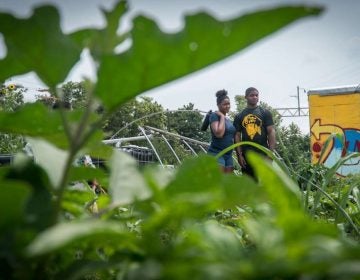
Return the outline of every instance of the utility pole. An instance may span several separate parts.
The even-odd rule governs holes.
[[[278,112],[281,117],[302,117],[309,116],[309,108],[301,108],[300,103],[300,89],[303,89],[305,93],[305,89],[298,86],[297,87],[297,95],[290,95],[290,97],[296,97],[297,99],[297,108],[288,108],[290,107],[284,108],[273,108]]]
[[[297,94],[296,96],[294,95],[290,96],[292,97],[297,97],[298,107],[297,106],[298,110],[298,116],[302,115],[301,114],[300,110],[301,110],[300,104],[300,100],[299,93],[300,88],[301,87],[297,86]]]
[[[300,87],[298,85],[297,88],[297,92],[298,106],[298,114],[300,117],[300,102],[299,91]]]

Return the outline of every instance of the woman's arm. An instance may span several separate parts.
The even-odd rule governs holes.
[[[219,116],[220,120],[219,121],[215,121],[211,123],[211,127],[212,131],[217,138],[222,138],[225,132],[225,115],[218,111],[214,112]]]

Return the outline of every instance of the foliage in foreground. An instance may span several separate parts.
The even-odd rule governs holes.
[[[90,95],[81,110],[65,111],[61,108],[51,111],[42,104],[28,104],[15,113],[0,112],[0,126],[2,132],[26,135],[35,156],[35,162],[19,154],[12,166],[0,169],[1,211],[0,219],[1,277],[7,279],[158,279],[199,278],[203,279],[316,278],[350,279],[358,275],[359,246],[342,236],[333,224],[312,220],[303,209],[300,192],[288,175],[272,167],[254,155],[253,162],[263,183],[257,184],[248,178],[221,174],[214,158],[205,155],[187,160],[177,171],[171,171],[150,167],[140,172],[132,158],[100,144],[103,136],[100,130],[104,122],[120,105],[146,90],[183,76],[224,58],[266,36],[297,19],[320,12],[319,8],[299,7],[284,7],[257,12],[224,22],[220,22],[203,13],[186,17],[184,30],[176,34],[164,34],[152,20],[143,16],[135,18],[132,30],[125,34],[117,35],[119,19],[127,10],[126,2],[119,2],[112,11],[104,12],[108,25],[102,30],[88,29],[66,35],[61,32],[59,14],[54,7],[38,7],[29,19],[18,19],[6,13],[0,13],[0,31],[8,48],[7,56],[0,61],[0,81],[12,76],[33,71],[49,86],[51,94],[59,96],[55,86],[61,83],[78,60],[83,49],[87,47],[99,66],[97,84],[87,89]],[[74,161],[79,155],[87,153],[107,159],[109,171],[75,166]],[[83,182],[95,178],[106,188],[107,194],[97,194]],[[128,38],[132,39],[132,46],[119,55],[113,50]],[[105,113],[101,116],[92,113],[92,109],[100,101]]]
[[[1,222],[7,226],[2,244],[9,265],[1,268],[3,272],[11,271],[9,259],[16,264],[17,277],[35,278],[39,273],[48,277],[72,279],[82,277],[114,278],[123,276],[127,279],[149,279],[168,278],[173,279],[196,278],[246,279],[263,278],[304,278],[351,279],[358,274],[357,266],[360,255],[359,245],[347,239],[331,224],[311,219],[303,209],[300,191],[287,175],[254,155],[252,161],[263,183],[259,184],[246,177],[226,176],[220,173],[215,159],[206,155],[187,160],[175,173],[151,165],[140,174],[134,161],[127,155],[117,152],[113,155],[112,164],[113,172],[109,179],[108,194],[97,197],[98,212],[94,213],[84,206],[96,198],[90,190],[66,189],[62,205],[68,214],[60,221],[51,227],[51,220],[43,219],[55,211],[50,199],[50,192],[45,188],[47,175],[32,163],[19,163],[24,171],[30,172],[43,182],[44,188],[37,182],[38,191],[28,192],[25,183],[31,184],[31,176],[21,183],[16,180],[18,165],[2,174],[4,182],[11,183],[11,187],[4,188],[7,198],[4,206],[12,215],[11,220]],[[35,202],[42,197],[48,197],[48,203],[40,205]]]

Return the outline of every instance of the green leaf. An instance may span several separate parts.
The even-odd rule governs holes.
[[[149,165],[144,167],[144,178],[146,181],[148,185],[152,185],[157,190],[161,190],[168,186],[168,185],[174,178],[176,174],[176,170],[163,168],[159,165]]]
[[[26,203],[30,193],[29,187],[25,184],[18,182],[4,181],[0,181],[0,188],[1,196],[0,211],[3,215],[0,215],[0,228],[4,230],[4,227],[8,227],[11,225],[15,225],[19,222],[23,220]]]
[[[310,238],[315,233],[321,235],[336,236],[335,228],[330,226],[312,221],[305,213],[302,207],[300,190],[294,181],[279,169],[275,169],[267,160],[265,160],[259,155],[253,152],[248,154],[250,164],[252,164],[259,178],[261,185],[263,185],[272,206],[276,212],[276,218],[277,224],[283,231],[286,238],[291,241],[295,239],[303,239]]]
[[[145,91],[194,72],[223,59],[239,51],[296,20],[303,17],[321,13],[321,8],[299,7],[290,6],[278,8],[257,12],[226,21],[219,21],[205,13],[201,13],[185,17],[185,26],[183,30],[174,34],[163,33],[154,21],[143,16],[135,17],[131,35],[132,45],[130,49],[118,55],[110,54],[106,49],[101,57],[96,92],[107,108],[113,108],[127,100]]]
[[[358,212],[360,212],[360,196],[359,187],[357,186],[355,186],[352,191],[355,202],[357,206]]]
[[[128,204],[133,202],[138,199],[141,200],[146,199],[150,197],[152,193],[150,189],[147,185],[142,175],[138,169],[137,163],[134,158],[124,152],[119,151],[115,150],[112,157],[110,166],[111,166],[110,182],[109,191],[111,195],[113,204]]]
[[[324,182],[325,185],[328,185],[331,180],[335,174],[338,169],[348,161],[353,158],[360,158],[360,152],[354,152],[340,158],[326,173],[325,175]]]
[[[60,147],[68,147],[68,139],[65,137],[64,128],[58,111],[51,111],[43,105],[39,103],[34,103],[32,104],[26,104],[15,112],[6,112],[0,111],[0,131],[4,132],[44,138],[49,140]]]
[[[264,194],[261,188],[252,180],[245,176],[225,175],[221,173],[218,165],[214,157],[206,154],[202,154],[197,157],[188,159],[179,168],[175,178],[169,185],[165,191],[169,198],[174,200],[173,204],[177,203],[178,196],[180,197],[187,194],[195,199],[197,196],[210,199],[218,207],[229,208],[244,204],[251,204],[255,201],[259,201],[264,200]],[[201,205],[195,203],[194,207],[198,207]],[[206,199],[202,202],[207,204]],[[216,197],[215,200],[211,197]]]
[[[69,213],[75,217],[79,217],[84,216],[84,210],[90,203],[96,199],[96,195],[88,186],[85,181],[82,186],[81,182],[80,184],[66,189],[63,196],[62,204],[62,208],[68,213]]]
[[[215,158],[206,154],[202,154],[198,156],[199,157],[186,159],[178,170],[175,179],[169,185],[165,190],[165,191],[170,197],[178,194],[187,193],[192,194],[210,191],[213,190],[219,190],[221,186],[221,173]]]
[[[73,167],[70,169],[70,173],[69,175],[70,181],[90,180],[96,178],[101,178],[106,177],[107,174],[104,171],[104,170],[97,168],[86,167],[82,166],[83,167]]]
[[[202,154],[197,157],[189,158],[185,160],[177,171],[176,176],[163,191],[164,199],[158,202],[163,209],[164,213],[160,213],[160,219],[166,217],[166,213],[172,217],[173,223],[180,224],[188,219],[204,217],[204,215],[210,211],[214,211],[219,207],[226,204],[224,190],[225,186],[222,180],[224,175],[220,171],[218,164],[215,158],[206,154]]]
[[[33,242],[28,246],[26,251],[28,255],[33,256],[44,254],[63,247],[78,240],[88,237],[90,238],[100,236],[105,239],[113,235],[117,236],[126,235],[126,229],[119,222],[108,222],[96,220],[89,220],[80,222],[58,224],[46,230],[37,236]]]
[[[201,237],[201,241],[200,239],[199,242],[203,247],[204,253],[208,253],[210,258],[210,256],[215,256],[227,258],[238,258],[241,254],[242,249],[243,249],[235,232],[228,227],[223,226],[216,222],[211,220],[201,224],[195,224],[193,228],[187,233],[188,235],[193,234],[197,232]]]
[[[284,173],[279,169],[275,170],[273,166],[266,160],[258,154],[254,152],[249,153],[249,161],[256,171],[257,175],[258,173],[260,183],[264,186],[270,198],[277,210],[281,213],[287,213],[290,211],[302,212],[301,197],[300,191],[298,186]]]
[[[68,156],[69,156],[68,152],[60,149],[45,141],[40,139],[28,138],[28,141],[31,147],[34,157],[35,162],[44,169],[47,173],[49,177],[52,184],[55,188],[59,186],[63,176],[67,161]]]
[[[224,199],[222,207],[225,209],[232,208],[236,206],[245,205],[256,205],[262,202],[266,201],[267,197],[261,186],[258,185],[254,180],[247,176],[223,176],[222,189],[224,193]]]
[[[92,157],[101,159],[105,161],[108,161],[112,155],[113,151],[113,147],[109,145],[102,143],[102,140],[105,138],[103,133],[99,130],[98,130],[93,133],[92,132],[91,138],[87,141],[83,147],[81,152],[84,154],[88,154]]]
[[[11,15],[0,12],[0,33],[4,35],[4,40],[7,50],[7,55],[4,59],[0,60],[0,82],[8,78],[13,76],[35,71],[41,80],[51,88],[55,88],[57,84],[65,80],[70,70],[80,58],[81,49],[67,36],[63,34],[60,28],[60,17],[56,8],[48,6],[44,6],[34,10],[34,14],[29,19],[18,19]]]
[[[25,224],[38,230],[42,230],[54,222],[55,213],[53,203],[51,189],[50,191],[51,185],[49,179],[41,168],[23,155],[19,154],[15,159],[13,164],[6,175],[6,184],[10,185],[10,186],[18,184],[19,181],[26,184],[31,188],[31,192],[26,202],[23,215]]]

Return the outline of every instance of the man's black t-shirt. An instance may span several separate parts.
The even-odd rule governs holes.
[[[241,113],[237,114],[234,120],[234,125],[237,131],[241,133],[241,140],[253,142],[261,145],[269,149],[267,138],[267,126],[274,125],[272,116],[269,110],[262,108],[259,106],[255,108],[245,108]],[[256,150],[259,152],[256,148],[248,145],[242,145],[242,151],[245,152],[248,150]]]

